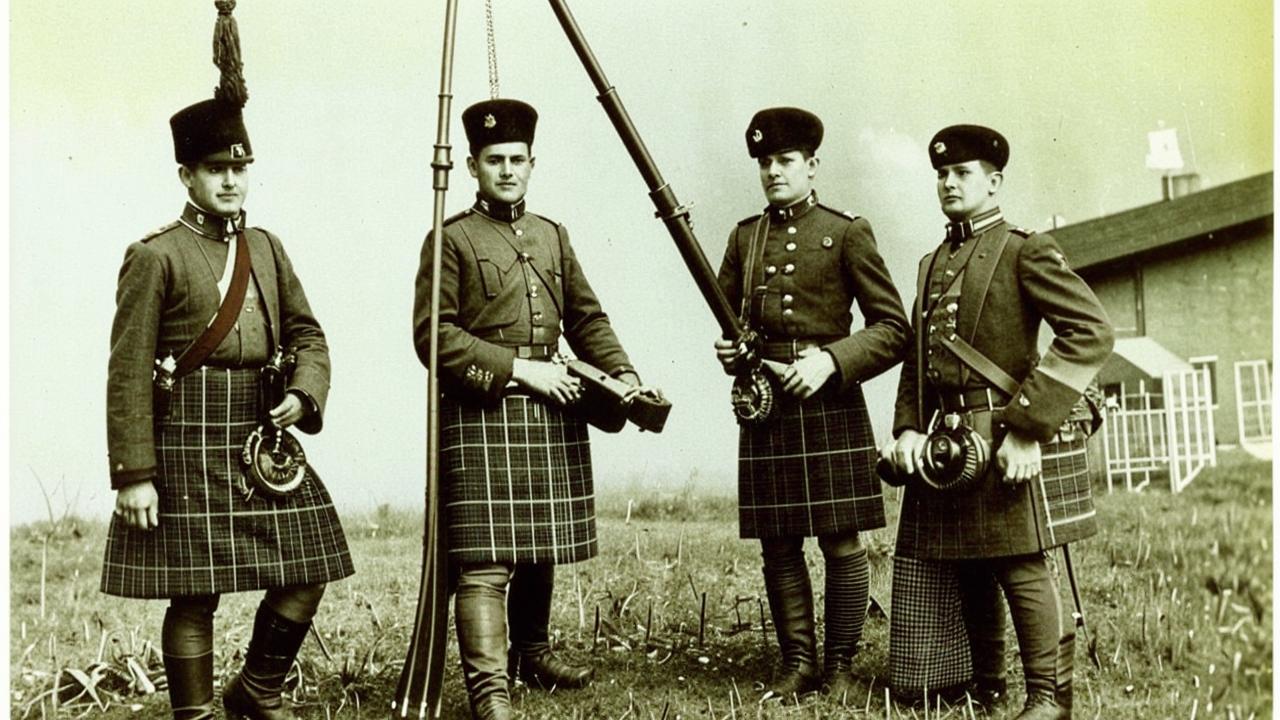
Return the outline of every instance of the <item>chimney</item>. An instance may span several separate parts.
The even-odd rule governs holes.
[[[1162,191],[1164,200],[1170,200],[1180,198],[1199,191],[1201,187],[1200,177],[1198,173],[1186,173],[1182,174],[1162,176]]]

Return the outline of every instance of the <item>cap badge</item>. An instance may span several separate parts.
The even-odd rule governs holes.
[[[244,147],[242,143],[235,143],[230,146],[230,154],[233,159],[244,158],[246,154]]]
[[[946,153],[946,147],[945,142],[939,141],[934,144],[933,149],[936,154],[941,155]]]
[[[484,118],[483,123],[485,128],[494,128],[497,124],[497,120],[493,114],[486,114]]]
[[[752,140],[757,143],[761,142],[764,136],[761,130],[757,128],[754,132],[752,136]]]

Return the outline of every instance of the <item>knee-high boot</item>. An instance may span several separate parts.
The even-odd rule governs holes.
[[[310,627],[311,622],[295,622],[277,613],[264,601],[259,605],[255,618],[253,632],[246,654],[243,668],[228,684],[223,692],[223,705],[229,717],[245,717],[254,720],[287,720],[295,717],[283,700],[284,682]]]
[[[767,595],[781,653],[782,665],[772,684],[768,688],[768,697],[780,697],[784,700],[816,690],[820,680],[816,664],[816,645],[813,596],[808,572],[802,549],[797,552],[777,553],[765,553],[764,576]]]
[[[869,573],[866,549],[859,546],[854,553],[842,556],[826,555],[826,568],[824,614],[825,639],[824,643],[823,672],[826,690],[833,699],[844,704],[855,690],[851,669],[862,634],[868,605]]]
[[[525,564],[516,566],[511,579],[507,608],[511,645],[508,670],[512,678],[518,677],[528,684],[546,689],[553,688],[580,688],[591,682],[593,667],[573,664],[558,657],[552,651],[549,639],[549,623],[554,585],[554,566],[549,564]]]
[[[477,720],[508,720],[512,717],[506,657],[507,631],[505,601],[505,588],[511,572],[505,565],[465,567],[460,575],[455,600],[455,623],[463,674],[469,697],[473,716]]]
[[[174,602],[166,611],[162,627],[161,645],[172,710],[175,720],[210,720],[214,719],[213,660],[213,617],[217,602],[217,595],[198,602]]]
[[[1005,602],[1000,586],[991,570],[979,561],[958,564],[962,613],[969,641],[971,662],[973,669],[973,683],[970,692],[975,703],[988,712],[993,712],[1007,703],[1008,689],[1006,674],[1007,628]]]

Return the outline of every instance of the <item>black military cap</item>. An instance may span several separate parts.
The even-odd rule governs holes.
[[[209,99],[189,106],[174,114],[170,119],[176,161],[181,164],[189,164],[202,161],[217,161],[252,162],[253,156],[241,109],[233,104],[215,99]]]
[[[793,150],[806,150],[811,153],[815,152],[823,139],[823,124],[817,116],[807,111],[792,107],[778,107],[760,110],[752,118],[745,133],[748,152],[752,158]]]
[[[939,131],[933,138],[929,146],[930,159],[935,169],[945,165],[967,162],[971,160],[985,160],[1000,170],[1004,169],[1009,157],[1009,148],[1007,140],[995,130],[982,126],[961,124],[950,126]]]
[[[494,144],[508,142],[525,142],[532,148],[538,115],[533,107],[521,101],[510,99],[494,99],[473,104],[462,112],[462,119],[472,157],[476,155],[483,147]]]

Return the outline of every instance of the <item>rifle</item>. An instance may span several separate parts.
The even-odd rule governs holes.
[[[448,621],[448,568],[447,549],[442,534],[439,477],[440,432],[438,360],[439,352],[439,282],[432,282],[430,303],[430,357],[428,367],[426,492],[422,573],[414,626],[407,655],[392,702],[393,717],[440,717]],[[436,140],[432,162],[434,195],[432,277],[438,278],[441,271],[443,231],[448,174],[453,165],[450,158],[449,129],[452,95],[451,88],[457,0],[446,0],[442,65]]]
[[[735,379],[731,398],[735,413],[741,420],[759,422],[767,418],[773,406],[773,387],[762,369],[759,354],[761,339],[757,333],[739,321],[718,283],[717,278],[692,230],[688,207],[680,204],[671,188],[664,180],[627,112],[615,88],[609,83],[564,0],[549,0],[554,12],[598,93],[597,97],[650,191],[650,198],[656,209],[655,215],[663,221],[704,299],[710,308],[726,339],[734,340],[744,350],[734,369]]]

